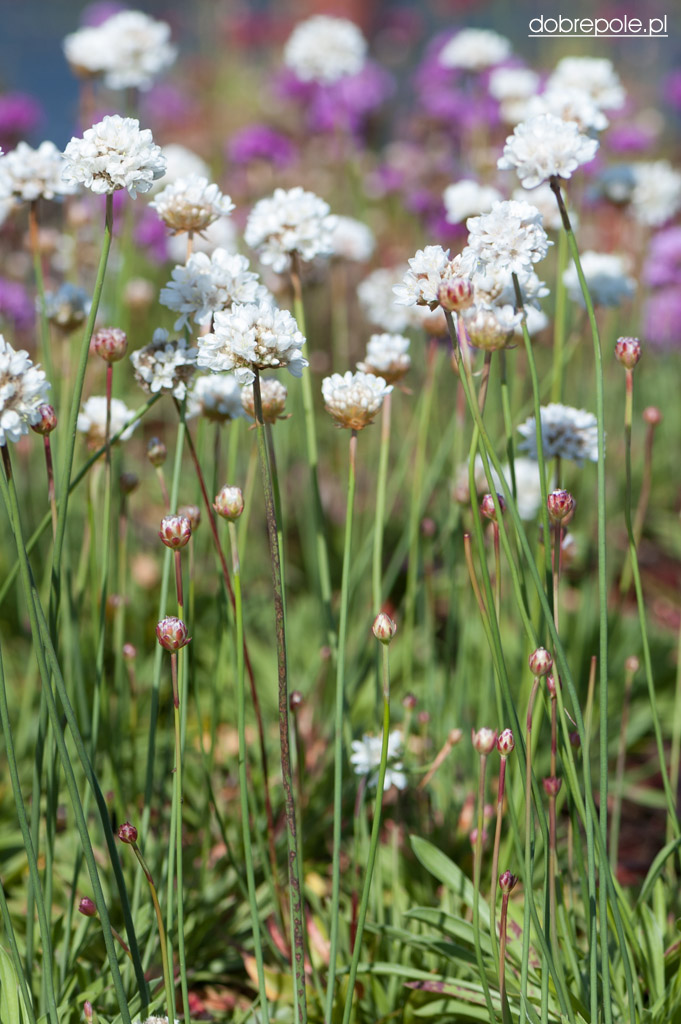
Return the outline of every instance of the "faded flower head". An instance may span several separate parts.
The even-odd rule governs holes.
[[[462,315],[467,334],[472,345],[485,351],[496,351],[505,347],[513,337],[514,333],[522,321],[522,312],[517,312],[512,305],[494,306],[474,305],[464,310]]]
[[[85,290],[66,281],[54,292],[46,292],[44,297],[45,305],[45,313],[49,322],[65,332],[69,332],[84,323],[89,313],[91,305],[91,297]]]
[[[277,188],[273,195],[257,202],[249,215],[244,235],[247,244],[258,251],[262,263],[279,273],[288,269],[291,261],[291,254],[295,252],[302,261],[309,261],[318,256],[328,256],[334,253],[334,232],[336,225],[336,218],[330,214],[330,208],[325,201],[313,193],[298,186],[288,190]]]
[[[378,780],[378,768],[380,764],[382,741],[382,737],[364,734],[361,740],[355,740],[351,742],[352,753],[350,757],[350,762],[354,767],[355,774],[367,776],[367,787],[377,786]],[[388,790],[392,785],[401,790],[406,787],[407,781],[402,762],[396,759],[400,757],[403,740],[401,730],[395,730],[389,733],[388,742],[388,764],[384,781],[384,791]]]
[[[85,402],[82,411],[78,414],[77,427],[78,431],[87,435],[87,442],[89,447],[94,448],[100,447],[105,443],[106,423],[106,411],[107,401],[105,396],[92,396]],[[136,427],[137,423],[124,429],[136,415],[120,399],[112,398],[110,428],[112,436],[123,430],[120,440],[128,440]]]
[[[161,190],[149,204],[156,212],[172,233],[191,232],[201,232],[218,219],[231,213],[234,207],[231,197],[223,194],[216,183],[209,183],[207,178],[195,174],[189,177],[176,179]]]
[[[224,485],[216,496],[215,501],[213,506],[218,515],[230,522],[234,522],[243,514],[244,502],[242,491],[239,487]]]
[[[198,340],[198,367],[216,372],[232,371],[240,384],[249,384],[255,379],[255,370],[262,370],[285,367],[296,377],[301,377],[303,368],[308,364],[301,354],[305,340],[297,325],[296,321],[289,311],[277,309],[268,302],[260,302],[244,305],[234,305],[231,310],[216,313],[214,317],[214,333],[203,335]]]
[[[149,461],[153,467],[158,468],[164,464],[167,458],[167,447],[163,441],[157,437],[152,437],[147,443],[146,450],[146,454]]]
[[[179,400],[183,400],[196,368],[197,349],[190,346],[184,336],[171,340],[168,333],[165,329],[160,328],[154,331],[151,343],[133,352],[130,357],[135,373],[135,378],[142,388],[149,393],[154,394],[161,392],[169,393]]]
[[[288,393],[286,386],[276,378],[261,378],[260,384],[263,422],[273,424],[279,419],[285,418],[285,405]],[[247,384],[241,388],[241,402],[247,415],[255,420],[255,404],[253,384]]]
[[[376,243],[375,237],[371,229],[361,221],[345,216],[337,216],[333,235],[333,255],[354,262],[367,262],[371,257],[374,251]]]
[[[46,402],[50,386],[43,370],[33,364],[26,350],[14,350],[0,333],[0,446],[5,446],[8,441],[17,442],[21,436],[27,434],[30,426],[41,424],[42,419],[41,408]]]
[[[591,162],[598,148],[598,141],[581,133],[577,124],[550,113],[541,113],[515,126],[513,135],[507,138],[503,153],[497,164],[500,169],[516,169],[523,187],[530,189],[553,177],[568,179],[580,164]]]
[[[192,638],[188,636],[188,631],[186,625],[180,618],[172,616],[168,616],[158,622],[156,628],[156,634],[159,644],[167,650],[171,652],[175,652],[188,644]]]
[[[354,374],[348,370],[344,375],[334,374],[322,380],[322,393],[326,409],[339,426],[357,430],[361,430],[372,422],[382,405],[385,395],[392,391],[392,385],[388,385],[382,377],[358,371]]]
[[[188,395],[187,418],[202,416],[214,422],[223,423],[244,416],[245,412],[242,402],[241,388],[232,373],[211,373],[196,376]]]
[[[180,314],[174,326],[176,330],[188,325],[191,318],[200,325],[209,324],[214,314],[229,309],[234,303],[247,304],[260,301],[268,294],[267,289],[259,283],[258,275],[249,269],[249,260],[244,255],[228,252],[222,248],[216,248],[211,255],[201,252],[193,253],[185,264],[175,266],[171,274],[172,279],[161,291],[159,298],[161,304]]]
[[[411,364],[411,359],[408,353],[410,342],[404,335],[383,333],[372,335],[367,345],[366,355],[364,361],[357,364],[358,370],[381,377],[389,384],[393,384],[402,379],[409,369]]]
[[[138,88],[144,90],[149,88],[157,76],[174,62],[177,50],[170,42],[170,26],[165,22],[155,20],[141,11],[120,10],[97,26],[87,26],[66,37],[64,41],[64,52],[73,72],[81,77],[104,77],[105,86],[112,89]]]
[[[439,53],[439,63],[446,68],[458,68],[470,71],[481,71],[503,62],[511,54],[511,44],[508,39],[491,30],[472,28],[461,29],[444,47]]]
[[[564,57],[558,63],[547,83],[547,88],[557,91],[568,91],[574,89],[587,93],[597,106],[602,110],[622,108],[625,100],[625,93],[618,76],[611,61],[603,58],[583,57]]]
[[[300,81],[330,84],[350,75],[354,75],[361,71],[367,57],[367,43],[359,27],[347,19],[323,15],[315,15],[298,24],[287,41],[284,52],[284,61]]]
[[[510,200],[495,203],[489,213],[468,219],[467,226],[469,231],[468,246],[462,255],[462,264],[472,270],[479,264],[492,269],[499,267],[506,272],[526,273],[532,270],[532,266],[546,256],[550,243],[542,225],[542,216],[538,209],[527,202]]]
[[[634,295],[636,284],[635,278],[629,274],[630,264],[628,257],[612,253],[601,253],[588,250],[581,254],[580,259],[584,275],[592,301],[595,305],[617,306]],[[585,309],[585,303],[575,265],[571,264],[564,272],[563,280],[570,299]]]
[[[446,187],[443,196],[447,221],[454,224],[463,223],[468,217],[488,212],[492,209],[494,203],[502,200],[502,195],[497,189],[490,186],[485,186],[472,179],[463,179]]]
[[[64,158],[62,154],[51,141],[43,141],[36,150],[21,140],[15,149],[0,157],[0,197],[29,202],[41,199],[54,200],[76,191],[76,186],[67,184],[62,177]]]
[[[596,462],[598,458],[598,442],[597,419],[592,413],[557,403],[541,407],[541,431],[544,459],[559,457],[574,461],[580,466],[585,460]],[[524,439],[518,444],[518,450],[526,453],[533,459],[537,459],[536,430],[535,417],[530,417],[517,429]]]
[[[164,176],[166,163],[159,146],[154,144],[150,129],[139,130],[139,121],[115,114],[106,116],[99,122],[85,131],[82,138],[72,138],[64,152],[65,164],[63,174],[64,181],[73,184],[82,184],[97,194],[110,194],[117,190],[126,189],[134,199],[138,191],[142,193],[148,192],[154,181]]]
[[[630,208],[636,220],[645,225],[660,226],[672,218],[681,208],[681,173],[673,168],[668,160],[635,163],[631,168],[634,181]]]

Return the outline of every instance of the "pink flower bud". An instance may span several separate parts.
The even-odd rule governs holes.
[[[133,844],[137,842],[138,832],[135,826],[128,822],[123,823],[118,830],[118,837],[120,841],[126,844]]]
[[[185,546],[189,541],[191,537],[191,524],[188,518],[180,515],[175,514],[166,516],[162,519],[158,535],[164,544],[171,549],[176,550]]]
[[[547,498],[547,506],[550,519],[556,524],[565,522],[573,514],[575,506],[575,501],[572,495],[568,491],[559,489],[551,492]]]
[[[640,359],[641,355],[641,345],[639,339],[631,337],[620,337],[617,341],[615,347],[615,355],[619,362],[629,370],[633,370]]]
[[[189,643],[191,639],[188,635],[188,631],[184,622],[177,617],[169,616],[159,621],[156,627],[156,633],[159,644],[167,650],[173,652],[180,649]]]
[[[122,359],[126,353],[127,347],[127,334],[121,329],[113,327],[101,328],[96,332],[92,340],[92,350],[98,354],[102,359],[111,364]]]
[[[137,648],[131,643],[127,642],[123,644],[122,651],[123,658],[127,661],[134,661],[137,655]]]
[[[407,710],[413,711],[416,706],[417,702],[417,697],[413,693],[409,692],[403,697],[402,702],[403,707]]]
[[[569,737],[570,743],[573,748],[579,749],[581,746],[581,740],[578,731],[570,732]]]
[[[385,613],[382,612],[377,615],[372,627],[373,633],[377,640],[384,644],[389,644],[396,633],[397,627],[395,622]]]
[[[474,300],[474,286],[468,278],[456,277],[443,281],[440,285],[438,291],[438,300],[443,309],[449,312],[458,312],[471,306]]]
[[[462,738],[463,734],[462,730],[459,728],[453,728],[448,734],[448,743],[453,746],[460,742]]]
[[[153,466],[158,468],[163,465],[167,457],[167,448],[163,441],[157,437],[153,437],[147,444],[146,453],[148,459]]]
[[[539,647],[530,655],[529,662],[529,667],[534,676],[542,676],[550,672],[553,665],[553,660],[551,655],[544,647]]]
[[[216,496],[214,505],[213,506],[218,515],[230,522],[236,521],[242,514],[244,507],[244,501],[241,489],[237,487],[225,485]]]
[[[93,1006],[89,1000],[85,1000],[83,1006],[83,1012],[85,1020],[87,1024],[91,1024],[93,1020]]]
[[[56,413],[54,409],[50,404],[44,403],[39,406],[37,411],[40,417],[39,421],[32,425],[32,429],[37,433],[45,436],[51,433],[56,427],[58,422]]]
[[[634,655],[632,655],[626,658],[625,664],[625,668],[627,672],[634,674],[639,670],[640,664],[638,657]]]
[[[515,745],[514,737],[511,728],[506,728],[499,735],[496,742],[497,751],[504,758],[508,757],[513,752]]]
[[[472,730],[471,735],[473,745],[477,752],[483,755],[488,755],[494,749],[497,738],[497,731],[492,729],[483,727],[477,731]]]
[[[662,414],[658,407],[652,406],[644,408],[642,416],[645,422],[652,426],[657,426],[662,420]]]
[[[478,837],[478,828],[473,828],[469,835],[471,846],[475,847],[477,843]],[[483,828],[482,835],[482,845],[485,846],[488,840],[488,834],[487,830]]]
[[[78,910],[83,916],[90,917],[96,916],[97,912],[96,907],[93,901],[87,897],[83,897],[79,903]]]
[[[178,508],[178,514],[187,518],[190,522],[192,533],[196,530],[200,524],[201,518],[201,508],[197,505],[192,504],[188,505],[185,505]]]
[[[430,714],[427,710],[423,710],[418,713],[417,718],[418,724],[425,727],[429,724],[430,720]]]
[[[562,784],[562,779],[561,779],[554,776],[550,777],[543,778],[543,784],[546,794],[550,797],[556,797],[560,791]]]
[[[557,693],[556,678],[553,674],[546,675],[546,681],[547,689],[549,694],[552,699],[556,697]],[[557,683],[562,691],[562,683],[559,676],[557,678]]]
[[[481,514],[489,520],[496,521],[497,515],[493,497],[491,494],[486,494],[483,498],[480,507]],[[506,506],[505,500],[501,494],[497,494],[497,498],[502,514],[505,510]]]
[[[508,870],[505,870],[499,877],[499,886],[503,894],[508,894],[517,886],[518,878]]]

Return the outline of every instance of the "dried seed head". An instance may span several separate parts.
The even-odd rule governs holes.
[[[417,701],[417,697],[413,693],[409,692],[403,697],[402,702],[403,707],[407,710],[412,711],[416,707]]]
[[[550,653],[544,647],[539,647],[530,655],[529,662],[529,667],[534,676],[542,676],[550,672],[553,665],[553,659]]]
[[[56,412],[54,408],[49,404],[45,403],[39,406],[37,411],[40,417],[37,423],[32,424],[32,429],[37,433],[45,436],[51,433],[56,427],[58,422]]]
[[[291,711],[294,712],[298,710],[302,706],[304,702],[304,698],[302,693],[298,690],[291,691],[289,698],[289,706]]]
[[[113,327],[107,327],[101,329],[96,332],[92,340],[92,350],[98,354],[103,360],[110,364],[121,360],[125,355],[127,348],[127,335],[122,329]]]
[[[185,505],[178,508],[178,514],[187,518],[190,522],[192,533],[198,528],[201,520],[201,511],[198,505],[190,504],[192,505]]]
[[[168,616],[158,622],[156,628],[156,633],[159,644],[167,650],[173,652],[180,649],[189,643],[191,639],[188,635],[188,631],[185,624],[181,619],[172,616]]]
[[[509,894],[515,887],[518,881],[518,877],[513,874],[508,870],[505,870],[499,877],[499,886],[503,894]]]
[[[551,777],[547,777],[543,779],[543,784],[546,794],[550,797],[556,797],[560,791],[563,779],[553,776]]]
[[[497,738],[497,731],[492,729],[484,727],[476,731],[472,729],[471,736],[473,745],[477,752],[483,755],[489,755],[495,746]]]
[[[557,693],[557,689],[556,682],[562,691],[562,683],[559,676],[556,678],[554,675],[550,674],[546,676],[546,683],[548,692],[551,698],[555,698]]]
[[[496,745],[498,751],[502,758],[506,758],[513,752],[515,745],[514,737],[511,729],[507,728],[502,731],[497,738]]]
[[[127,642],[123,644],[122,651],[123,658],[127,661],[134,661],[137,655],[137,648],[131,643]]]
[[[120,841],[126,844],[134,844],[137,842],[138,832],[135,826],[128,822],[123,823],[118,830],[118,837]]]
[[[481,514],[491,521],[496,521],[497,513],[492,494],[487,493],[483,498],[480,507]],[[505,511],[506,505],[504,497],[501,494],[497,494],[497,500],[502,513]]]
[[[626,671],[632,674],[636,673],[639,669],[640,665],[639,659],[636,655],[631,655],[626,659],[625,663],[625,667]]]
[[[438,291],[438,300],[443,309],[449,312],[458,312],[473,305],[474,299],[474,286],[469,279],[462,277],[455,277],[444,280],[440,285]]]
[[[236,521],[242,514],[244,507],[244,500],[241,488],[225,485],[216,496],[213,507],[218,514],[230,522]]]
[[[146,453],[148,459],[153,466],[158,468],[163,465],[167,457],[167,449],[165,443],[157,437],[153,437],[147,444]]]
[[[139,485],[139,478],[134,472],[122,472],[119,477],[119,484],[121,491],[124,495],[130,495]]]
[[[161,522],[158,536],[166,546],[174,550],[184,547],[190,541],[192,530],[190,520],[185,516],[177,514],[172,514],[164,517]]]
[[[652,426],[657,426],[662,420],[662,414],[659,408],[655,406],[650,406],[645,408],[642,415],[645,422]]]
[[[83,916],[90,917],[96,916],[97,912],[96,907],[93,901],[87,897],[83,897],[79,903],[78,910]]]
[[[547,498],[547,505],[549,516],[552,522],[556,524],[565,523],[572,515],[575,508],[575,501],[572,495],[566,490],[559,489],[551,492]]]
[[[638,338],[628,337],[620,337],[617,341],[615,347],[615,355],[619,362],[629,370],[633,370],[640,359],[641,355],[641,345]]]
[[[372,629],[375,637],[383,644],[388,645],[396,633],[397,627],[395,622],[385,613],[381,612],[375,618]]]

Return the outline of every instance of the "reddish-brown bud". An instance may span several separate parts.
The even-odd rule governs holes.
[[[659,408],[654,406],[649,406],[644,409],[642,415],[645,422],[652,426],[657,426],[662,420],[663,416]]]
[[[190,520],[184,516],[174,514],[165,516],[161,522],[158,535],[164,544],[171,549],[176,550],[185,546],[190,540],[192,531]]]
[[[124,495],[130,495],[139,485],[139,477],[134,472],[122,472],[119,477],[119,484],[121,491]]]
[[[128,822],[123,823],[118,830],[118,837],[120,841],[126,844],[133,844],[137,842],[138,832],[135,826]]]
[[[201,518],[201,510],[199,506],[194,504],[185,505],[178,508],[178,514],[187,518],[190,522],[192,533],[196,530],[200,524]]]
[[[423,710],[418,713],[417,718],[419,725],[423,726],[427,726],[430,721],[430,714],[427,710]]]
[[[111,364],[122,359],[125,355],[127,348],[127,334],[121,329],[113,327],[101,328],[96,332],[92,340],[92,350],[98,354],[102,359]]]
[[[95,904],[92,900],[84,896],[79,903],[78,910],[83,916],[90,917],[96,916],[97,912]]]
[[[499,735],[496,742],[497,751],[504,758],[508,757],[513,751],[515,747],[515,741],[511,728],[505,728]]]
[[[487,755],[491,753],[495,746],[497,738],[497,731],[484,727],[476,731],[472,729],[471,734],[472,742],[476,751],[482,755]]]
[[[478,831],[477,827],[473,828],[469,835],[470,845],[474,847],[477,845],[478,835]],[[488,834],[487,830],[483,828],[482,833],[482,845],[485,846],[488,841]]]
[[[519,878],[513,874],[509,870],[505,870],[499,877],[499,886],[503,894],[509,894],[516,886]]]
[[[157,437],[152,437],[147,444],[146,453],[148,459],[153,466],[157,468],[161,466],[165,463],[167,456],[167,448],[163,441]]]
[[[40,417],[37,423],[32,425],[32,429],[37,433],[44,436],[49,435],[56,427],[58,422],[56,412],[54,408],[49,404],[45,403],[39,406],[37,411]]]
[[[156,628],[156,633],[159,644],[167,650],[173,652],[180,649],[189,643],[191,639],[188,635],[188,631],[184,622],[176,617],[170,616],[158,621]]]
[[[403,707],[407,710],[412,711],[416,707],[417,701],[417,697],[413,693],[409,692],[403,697],[402,702]]]
[[[372,628],[375,638],[383,644],[389,644],[395,635],[397,630],[396,623],[386,613],[382,612],[376,616]]]
[[[562,779],[554,776],[543,778],[543,784],[546,794],[550,797],[556,797],[560,791],[562,784]]]
[[[530,655],[529,662],[529,667],[534,676],[542,676],[550,672],[553,665],[553,660],[551,655],[544,647],[539,647]]]
[[[581,740],[578,731],[570,732],[569,737],[570,743],[573,748],[579,749],[581,746]]]
[[[244,509],[244,501],[242,492],[239,487],[225,485],[216,496],[214,505],[213,506],[218,515],[230,522],[234,522],[240,517]]]
[[[480,507],[481,514],[489,520],[496,521],[497,516],[497,512],[492,494],[486,494],[483,498]],[[497,494],[497,500],[502,513],[506,510],[506,505],[505,500],[501,494]]]
[[[620,337],[617,341],[615,347],[615,355],[619,362],[629,370],[633,370],[640,359],[641,355],[641,345],[638,338],[630,337]]]
[[[443,281],[440,285],[438,291],[438,300],[443,309],[448,312],[458,312],[471,306],[474,301],[474,286],[469,279],[462,277],[456,277]]]
[[[568,491],[559,489],[551,492],[547,498],[547,506],[550,519],[556,524],[566,522],[572,515],[575,508],[575,501],[572,495]]]
[[[559,676],[557,678],[552,674],[546,675],[546,683],[548,692],[551,698],[556,698],[557,690],[556,681],[562,691],[562,683]]]
[[[289,700],[289,706],[291,711],[294,712],[298,710],[302,706],[304,702],[304,698],[302,693],[298,690],[295,690],[290,693]]]

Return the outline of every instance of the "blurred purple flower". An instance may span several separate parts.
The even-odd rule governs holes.
[[[21,283],[4,278],[0,278],[0,323],[10,325],[14,330],[19,332],[27,330],[32,327],[35,317],[34,305],[27,291]]]
[[[431,42],[414,76],[414,83],[420,107],[432,119],[447,123],[457,130],[461,128],[468,130],[476,124],[498,125],[499,120],[499,104],[488,92],[489,73],[472,76],[460,70],[443,67],[439,61],[439,53],[452,36],[451,32],[436,36]],[[509,66],[514,62],[503,62]]]
[[[674,285],[681,286],[681,227],[671,227],[653,235],[648,253],[643,269],[643,277],[645,282],[652,287],[657,288]]]
[[[274,90],[280,97],[297,103],[305,109],[308,129],[326,134],[341,130],[360,137],[370,115],[381,106],[393,92],[395,87],[393,76],[375,62],[367,61],[362,70],[355,75],[347,76],[331,84],[300,81],[291,71],[284,71],[275,79]]]
[[[28,94],[17,92],[0,95],[0,146],[6,151],[15,148],[18,142],[27,137],[43,119],[43,111],[38,101]]]
[[[114,15],[123,11],[129,9],[125,4],[118,3],[113,0],[97,0],[84,8],[81,15],[80,22],[81,26],[95,27],[100,25]]]
[[[644,152],[649,149],[655,138],[655,131],[632,123],[621,123],[611,127],[607,134],[607,144],[610,150],[620,153],[633,152]]]
[[[668,351],[681,348],[681,292],[678,287],[667,287],[655,293],[648,299],[643,312],[643,336],[650,346],[661,351]]]
[[[175,85],[167,84],[157,84],[141,95],[141,123],[152,128],[154,132],[159,133],[172,130],[177,127],[178,122],[185,122],[197,119],[199,115],[199,105],[195,100]]]
[[[271,163],[280,169],[289,165],[296,159],[296,151],[295,147],[289,138],[265,124],[255,123],[244,128],[233,135],[227,144],[227,151],[229,159],[236,164],[243,165],[258,160],[263,160]]]
[[[681,70],[677,70],[668,75],[663,86],[663,94],[667,103],[678,110],[681,110]]]
[[[165,263],[168,259],[168,246],[167,242],[168,236],[167,228],[158,216],[155,211],[148,207],[143,210],[141,217],[136,221],[133,234],[134,242],[146,251],[148,258],[157,263]]]

